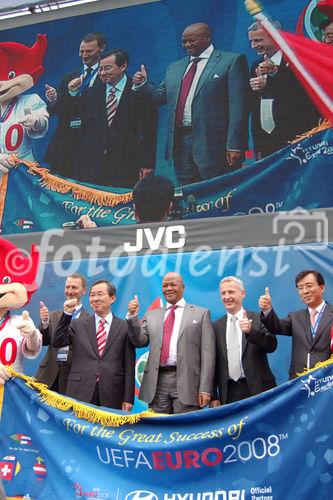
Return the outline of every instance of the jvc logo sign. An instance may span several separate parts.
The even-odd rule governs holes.
[[[183,248],[185,245],[185,227],[182,225],[174,225],[176,226],[160,227],[157,229],[156,233],[149,228],[139,229],[136,230],[136,240],[134,244],[127,242],[124,243],[124,251],[128,253],[133,252],[137,252],[147,248],[151,250],[157,250],[163,246],[169,249],[174,249]]]

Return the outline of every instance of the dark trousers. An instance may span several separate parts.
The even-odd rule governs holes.
[[[247,398],[251,396],[248,386],[248,385],[245,378],[242,378],[237,381],[231,380],[228,381],[228,387],[227,398],[226,403],[230,403],[242,400]]]

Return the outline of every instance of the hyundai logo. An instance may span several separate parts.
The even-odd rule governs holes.
[[[137,490],[129,493],[127,495],[125,499],[126,500],[158,500],[158,496],[156,494],[149,491],[141,490]]]

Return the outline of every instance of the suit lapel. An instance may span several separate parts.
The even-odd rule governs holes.
[[[97,340],[96,333],[95,318],[94,314],[87,318],[87,320],[85,323],[87,334],[90,340],[94,350],[95,353],[98,357]]]
[[[192,315],[193,309],[193,305],[189,304],[186,303],[185,306],[179,330],[178,341],[181,336],[183,332],[185,327],[190,321]]]
[[[313,341],[312,333],[311,329],[310,316],[307,308],[302,312],[304,313],[300,315],[299,321],[300,319],[301,326],[305,332],[305,335],[308,342],[310,346],[312,345]]]
[[[164,318],[166,310],[166,307],[164,306],[156,312],[156,326],[158,334],[160,345],[162,345],[163,334]]]
[[[325,329],[329,326],[330,323],[332,323],[333,317],[332,311],[329,309],[329,305],[327,303],[323,312],[320,322],[318,326],[317,331],[314,338],[313,339],[313,344],[315,344],[319,339],[323,333]]]
[[[119,318],[118,318],[114,316],[113,317],[110,329],[108,334],[106,343],[104,351],[102,357],[103,357],[114,341],[118,335],[120,331],[121,326],[121,322]]]
[[[226,338],[227,334],[227,317],[226,315],[221,318],[218,330],[221,332],[219,336],[218,337],[221,345],[222,353],[224,357],[226,362],[227,362],[227,342]]]
[[[221,58],[221,54],[216,51],[213,51],[200,77],[197,85],[195,90],[194,97],[195,98],[200,91],[201,88],[207,79],[209,78],[211,73],[216,65],[220,62]]]

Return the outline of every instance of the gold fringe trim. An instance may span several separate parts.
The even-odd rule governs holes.
[[[296,136],[292,141],[288,141],[289,144],[295,144],[300,141],[304,139],[312,137],[315,134],[326,129],[331,128],[331,126],[330,122],[326,119],[323,119],[319,120],[318,126],[302,134]]]
[[[32,175],[36,175],[40,177],[40,185],[46,189],[62,194],[70,194],[77,200],[85,201],[91,203],[101,206],[106,206],[113,207],[121,203],[127,203],[133,200],[132,192],[120,193],[108,192],[80,185],[77,183],[67,179],[63,179],[55,175],[50,173],[49,169],[42,167],[36,162],[22,160],[16,155],[12,153],[10,160],[14,167],[23,164],[28,168],[28,173]]]
[[[326,368],[332,364],[333,364],[333,353],[330,358],[328,360],[316,363],[316,365],[312,368],[308,369],[304,369],[304,371],[300,373],[297,373],[297,377],[303,376],[317,369],[322,368]]]
[[[62,411],[68,411],[72,410],[76,417],[92,423],[97,423],[104,426],[113,427],[117,427],[128,424],[134,424],[139,422],[144,417],[161,416],[158,414],[154,414],[150,409],[137,414],[129,415],[121,415],[106,411],[90,406],[49,390],[47,385],[37,382],[35,378],[18,373],[9,366],[5,366],[11,376],[24,380],[28,387],[38,392],[42,401],[52,407]]]

